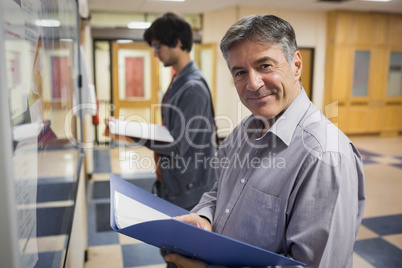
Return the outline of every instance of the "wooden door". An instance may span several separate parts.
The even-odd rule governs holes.
[[[215,99],[216,97],[216,43],[206,43],[204,44],[195,44],[195,48],[194,59],[195,62],[199,67],[207,82],[211,92],[213,104],[215,105],[216,101]]]
[[[157,91],[159,87],[159,68],[158,59],[153,56],[153,50],[145,42],[137,43],[122,43],[112,42],[112,78],[113,82],[112,93],[114,108],[113,114],[115,118],[119,118],[125,120],[133,120],[142,122],[153,123],[157,122],[160,115],[159,111]]]
[[[301,76],[302,84],[310,100],[312,99],[312,81],[313,67],[314,53],[314,49],[310,48],[300,48],[299,50],[302,56],[302,60],[303,64]]]

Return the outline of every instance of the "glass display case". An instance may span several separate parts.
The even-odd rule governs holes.
[[[19,267],[63,267],[66,261],[75,207],[78,182],[81,175],[83,154],[78,144],[81,139],[79,113],[73,113],[72,108],[80,103],[79,91],[80,69],[77,63],[80,57],[79,44],[78,10],[76,0],[3,0],[0,6],[1,28],[3,35],[1,57],[2,71],[6,81],[2,80],[1,87],[2,92],[1,105],[9,107],[9,113],[2,114],[3,118],[8,116],[9,120],[2,121],[2,131],[11,130],[11,151],[2,150],[1,158],[11,171],[11,175],[4,179],[9,181],[13,191],[12,200],[7,200],[15,209],[19,263]]]

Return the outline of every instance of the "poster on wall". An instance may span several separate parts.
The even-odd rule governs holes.
[[[150,69],[151,59],[149,53],[146,51],[138,51],[127,49],[120,49],[118,53],[118,68],[119,90],[118,88],[119,96],[118,94],[120,100],[149,100],[151,97],[150,73],[145,71]]]

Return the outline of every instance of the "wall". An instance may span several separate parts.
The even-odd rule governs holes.
[[[272,14],[280,17],[290,22],[295,30],[297,40],[299,47],[314,48],[315,50],[313,81],[313,102],[317,107],[322,108],[323,104],[324,88],[324,74],[326,39],[326,26],[327,14],[324,12],[304,12],[288,10],[240,7],[229,8],[203,14],[203,43],[216,42],[218,47],[216,92],[217,96],[216,112],[217,116],[224,116],[230,119],[234,126],[238,124],[242,118],[249,114],[248,110],[241,104],[239,99],[226,63],[221,54],[219,48],[219,42],[224,35],[227,29],[239,19],[248,15],[255,14]],[[222,136],[228,135],[226,129],[231,127],[228,119],[217,120],[217,124],[221,131]]]
[[[86,20],[81,22],[81,44],[83,48],[84,53],[85,54],[81,56],[84,57],[86,64],[85,66],[87,75],[87,83],[94,85],[93,68],[93,56],[91,32],[91,28],[88,21]],[[92,121],[92,115],[86,113],[84,116],[84,142],[88,143],[92,143],[95,139],[95,130]],[[93,146],[88,146],[85,150],[85,170],[86,174],[93,174]]]

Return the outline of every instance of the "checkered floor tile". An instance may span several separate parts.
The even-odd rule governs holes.
[[[88,223],[89,260],[85,268],[100,267],[166,267],[158,249],[130,238],[124,237],[111,230],[109,221],[110,217],[109,186],[109,181],[105,178],[112,170],[109,150],[103,149],[94,152],[95,165],[94,178],[96,178],[96,174],[103,174],[103,180],[93,180],[89,185],[90,200],[89,200]],[[401,205],[402,197],[393,206],[398,206],[397,213],[364,218],[361,229],[362,233],[358,235],[354,250],[355,259],[354,268],[373,267],[401,268],[402,258],[402,209]],[[392,172],[399,181],[398,185],[402,186],[402,154],[395,156],[386,155],[367,150],[361,149],[360,152],[364,161],[365,166],[391,168]],[[150,191],[152,184],[155,179],[154,173],[117,174],[140,187]],[[109,252],[113,252],[119,256],[115,264],[111,263],[112,259],[102,264],[94,265],[101,256],[95,252],[105,252],[103,248],[110,248]],[[380,178],[366,174],[368,199],[370,197],[371,183],[375,184]]]

